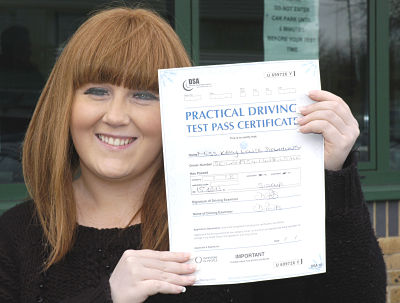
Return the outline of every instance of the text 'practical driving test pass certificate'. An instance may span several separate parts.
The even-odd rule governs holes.
[[[170,244],[171,251],[192,252],[191,262],[197,265],[197,285],[227,284],[301,276],[325,272],[325,216],[323,138],[318,134],[303,134],[297,131],[298,108],[313,102],[306,95],[311,90],[320,88],[318,60],[305,61],[282,61],[196,67],[159,70],[159,88],[161,106],[164,160],[166,179]]]

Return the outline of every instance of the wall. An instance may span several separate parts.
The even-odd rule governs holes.
[[[400,303],[400,226],[399,222],[400,202],[399,200],[385,200],[383,201],[375,201],[367,202],[371,218],[371,222],[378,238],[382,252],[383,252],[387,270],[387,303]]]
[[[379,241],[381,247],[384,254],[384,259],[386,264],[387,270],[387,280],[388,284],[387,289],[387,303],[400,303],[400,237],[389,237],[385,238],[380,238]]]

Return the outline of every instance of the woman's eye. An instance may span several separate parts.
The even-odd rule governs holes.
[[[84,94],[98,96],[105,96],[109,94],[108,90],[104,88],[94,87],[87,89],[84,93]]]
[[[142,100],[158,100],[158,97],[154,94],[150,92],[142,91],[144,92],[135,92],[133,95],[134,98]]]

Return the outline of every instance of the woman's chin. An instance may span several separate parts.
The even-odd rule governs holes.
[[[117,171],[113,170],[109,170],[107,171],[103,171],[98,173],[97,176],[101,178],[102,179],[112,181],[124,180],[128,178],[129,178],[129,173],[124,171],[119,170]]]

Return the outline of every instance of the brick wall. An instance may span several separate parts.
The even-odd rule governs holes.
[[[379,242],[383,252],[387,270],[387,280],[388,284],[387,289],[387,303],[400,303],[400,237],[388,237],[386,238],[380,238]]]
[[[369,201],[367,204],[370,212],[371,220],[384,255],[384,258],[387,270],[387,303],[400,303],[400,200],[387,200],[385,201]]]

